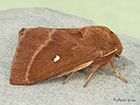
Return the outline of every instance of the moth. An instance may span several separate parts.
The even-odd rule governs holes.
[[[10,84],[15,85],[24,85],[37,83],[37,82],[50,79],[55,78],[69,74],[70,74],[68,78],[63,82],[63,84],[67,83],[71,77],[75,72],[84,68],[88,66],[92,69],[89,70],[89,76],[87,80],[84,85],[85,88],[86,86],[93,74],[98,68],[103,67],[109,64],[111,64],[112,67],[122,80],[126,83],[127,81],[124,79],[116,68],[112,61],[111,61],[113,57],[117,57],[119,58],[123,48],[119,38],[118,38],[116,34],[106,27],[102,26],[84,26],[86,27],[78,28],[47,28],[43,27],[31,28],[24,28],[19,31],[19,40],[14,57],[11,69],[10,80]]]

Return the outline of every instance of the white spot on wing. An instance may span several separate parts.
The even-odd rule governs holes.
[[[60,60],[60,56],[56,55],[55,59],[54,57],[54,62],[58,62],[56,61]]]

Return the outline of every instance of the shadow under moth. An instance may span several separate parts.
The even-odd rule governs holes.
[[[89,70],[89,76],[87,80],[84,85],[84,87],[85,87],[95,71],[99,68],[105,66],[109,64],[111,65],[113,69],[125,83],[127,82],[121,75],[114,65],[112,61],[110,60],[114,57],[119,57],[122,51],[122,45],[119,39],[116,34],[114,34],[111,30],[106,27],[102,26],[85,26],[87,27],[79,28],[43,28],[45,27],[30,28],[26,29],[24,28],[19,31],[19,41],[16,50],[11,69],[10,80],[10,84],[15,85],[20,85],[33,84],[37,82],[54,78],[62,76],[71,73],[69,76],[63,83],[64,84],[69,81],[69,80],[73,74],[77,71],[82,69],[88,66],[92,69]]]

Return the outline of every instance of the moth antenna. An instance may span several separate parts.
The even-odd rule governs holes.
[[[116,47],[114,50],[109,53],[102,56],[103,57],[105,57],[112,54],[113,53],[118,51],[118,49]]]

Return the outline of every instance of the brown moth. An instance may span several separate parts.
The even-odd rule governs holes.
[[[79,70],[88,66],[92,67],[90,68],[90,74],[84,86],[85,87],[93,74],[98,68],[111,64],[112,67],[122,80],[126,83],[127,81],[123,78],[114,65],[111,60],[114,57],[119,57],[122,51],[122,45],[119,39],[116,34],[115,34],[110,30],[106,27],[100,26],[85,26],[87,27],[79,28],[43,28],[45,27],[32,28],[24,29],[24,28],[19,31],[19,40],[11,69],[10,80],[10,84],[16,85],[20,85],[33,84],[37,82],[62,76],[71,73],[70,76],[62,83],[64,84],[68,81],[75,72]]]

